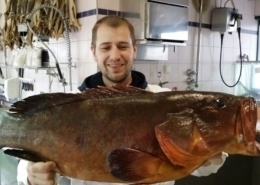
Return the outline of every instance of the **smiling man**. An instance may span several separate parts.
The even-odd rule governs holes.
[[[122,85],[130,85],[145,89],[145,88],[149,87],[146,80],[144,75],[142,73],[135,71],[131,71],[136,55],[136,48],[134,32],[134,28],[128,21],[123,18],[116,16],[107,16],[97,22],[93,28],[92,33],[92,40],[91,49],[94,58],[100,70],[100,72],[86,78],[82,84],[79,88],[80,92],[88,88],[91,88],[99,86],[110,86],[115,84]]]
[[[131,35],[129,27],[126,23],[120,26],[119,27],[120,23],[116,24],[116,23],[112,24],[108,22],[109,23],[104,23],[96,26],[94,29],[97,27],[96,33],[93,34],[94,39],[91,48],[94,58],[97,63],[100,70],[102,74],[102,79],[105,85],[108,86],[115,84],[128,85],[132,83],[131,70],[134,59],[136,56],[136,47],[129,35]]]

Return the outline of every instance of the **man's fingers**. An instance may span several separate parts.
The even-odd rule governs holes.
[[[35,163],[29,162],[27,166],[28,178],[28,184],[33,185],[55,185],[56,183],[56,174],[54,170],[56,169],[56,164],[53,162],[41,162]]]
[[[49,161],[50,162],[41,162],[35,163],[29,162],[27,167],[28,171],[32,172],[33,173],[40,173],[49,172],[53,170],[55,170],[56,166],[57,165],[53,162]]]
[[[31,176],[36,177],[39,179],[44,180],[52,180],[56,178],[56,174],[53,170],[53,172],[43,173],[35,173]]]

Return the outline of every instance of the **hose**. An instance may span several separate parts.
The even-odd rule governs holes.
[[[220,58],[219,67],[220,71],[220,75],[223,83],[228,87],[234,87],[239,83],[242,73],[242,55],[241,40],[241,24],[240,19],[237,19],[237,29],[239,40],[240,56],[240,72],[237,82],[233,85],[229,85],[224,81],[221,69],[222,59],[222,51],[223,45],[224,33],[221,33],[221,43]]]
[[[60,81],[64,87],[67,85],[66,81],[61,72],[58,61],[56,57],[52,51],[37,35],[32,29],[30,26],[31,18],[34,13],[40,9],[47,8],[51,8],[55,10],[59,13],[62,18],[64,24],[65,30],[65,34],[67,46],[67,54],[69,67],[70,85],[70,91],[72,91],[72,86],[71,61],[71,46],[70,41],[69,32],[67,24],[65,17],[61,11],[57,8],[52,5],[46,4],[44,4],[32,10],[26,17],[27,25],[29,29],[36,37],[51,53],[55,60],[55,62],[57,69],[59,75]]]

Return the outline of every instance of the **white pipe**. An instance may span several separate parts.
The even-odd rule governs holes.
[[[203,7],[203,0],[200,0],[200,5],[199,20],[199,25],[198,40],[197,52],[196,67],[196,75],[195,86],[197,89],[198,85],[198,80],[199,70],[200,54],[201,40],[201,36],[202,20],[202,15],[203,11],[202,13]]]

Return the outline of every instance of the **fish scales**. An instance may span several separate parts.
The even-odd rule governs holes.
[[[149,183],[161,182],[178,179],[186,176],[201,165],[205,160],[218,153],[225,150],[235,153],[239,153],[247,155],[259,155],[259,149],[254,146],[248,147],[245,141],[238,142],[235,127],[247,134],[250,141],[255,141],[256,134],[255,130],[256,118],[255,102],[252,98],[238,97],[221,93],[193,92],[173,92],[151,93],[131,87],[126,88],[116,86],[109,88],[91,89],[81,94],[74,94],[56,93],[41,95],[35,95],[13,105],[12,113],[1,112],[0,133],[0,147],[6,147],[17,148],[12,155],[34,161],[56,161],[61,174],[78,179],[104,182]],[[244,124],[248,125],[246,130],[241,129]],[[246,110],[250,112],[243,113]]]

